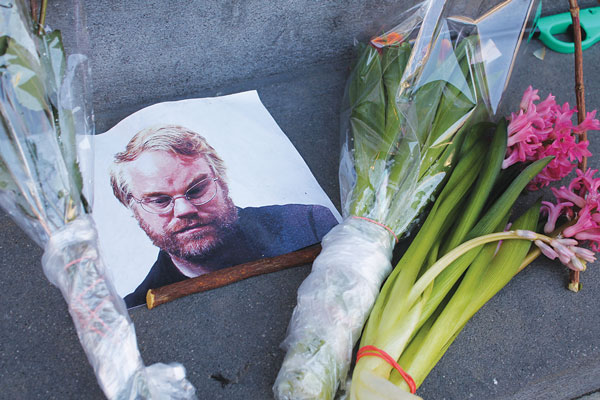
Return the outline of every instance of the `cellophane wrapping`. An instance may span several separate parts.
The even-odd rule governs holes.
[[[90,168],[93,163],[90,135],[94,133],[88,56],[85,50],[85,27],[80,0],[72,0],[62,5],[71,11],[76,33],[72,47],[64,49],[61,33],[32,21],[28,4],[20,0],[14,0],[0,9],[0,205],[31,238],[45,250],[42,262],[45,273],[49,280],[60,289],[68,305],[79,339],[94,370],[100,386],[108,399],[195,399],[195,388],[186,380],[184,367],[178,364],[144,366],[137,344],[134,327],[127,313],[123,299],[115,292],[99,251],[96,231],[91,215],[93,195]]]
[[[474,126],[494,119],[507,84],[521,43],[536,14],[535,0],[484,1],[469,5],[457,0],[427,0],[398,16],[398,25],[365,43],[357,43],[357,60],[349,77],[341,117],[342,147],[340,157],[340,186],[344,221],[323,238],[323,251],[314,262],[312,271],[299,288],[297,301],[282,348],[287,352],[273,388],[276,399],[333,399],[340,387],[344,389],[353,351],[381,285],[391,270],[390,260],[395,241],[407,236],[422,219],[422,213],[439,192],[454,164],[459,151]]]
[[[195,399],[194,388],[185,378],[185,370],[182,365],[175,363],[168,365],[158,363],[146,368],[138,350],[134,326],[129,317],[124,302],[116,292],[107,274],[98,249],[97,233],[92,218],[83,215],[52,234],[46,246],[42,261],[44,272],[52,284],[60,289],[67,303],[80,341],[97,377],[98,381],[108,399]]]
[[[382,281],[391,271],[391,255],[395,242],[387,230],[371,222],[355,218],[348,218],[329,232],[322,240],[322,251],[313,264],[312,272],[298,289],[298,302],[291,318],[288,335],[283,345],[288,351],[281,370],[275,383],[276,397],[280,399],[332,399],[337,388],[336,379],[347,374],[353,345],[358,340],[364,321],[376,298]],[[321,309],[324,304],[336,305],[326,312]],[[340,257],[346,262],[340,264]]]

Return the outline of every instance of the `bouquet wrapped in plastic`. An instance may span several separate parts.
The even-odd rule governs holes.
[[[483,1],[476,7],[464,8],[461,1],[424,1],[398,18],[400,25],[358,47],[358,59],[349,78],[342,117],[343,143],[340,166],[340,180],[344,221],[333,229],[322,241],[323,250],[314,263],[311,273],[298,289],[298,304],[294,310],[283,346],[287,352],[274,387],[277,399],[331,399],[345,379],[350,365],[352,351],[384,280],[391,270],[391,256],[395,243],[420,222],[423,209],[436,197],[459,158],[481,150],[479,141],[474,140],[496,114],[524,33],[534,13],[532,0]]]
[[[138,399],[143,398],[186,399],[195,398],[195,389],[185,378],[185,369],[179,364],[156,364],[146,368],[138,349],[133,325],[128,315],[123,301],[114,289],[108,277],[98,250],[97,233],[91,216],[91,182],[84,182],[85,167],[93,164],[89,135],[93,134],[93,121],[89,98],[87,57],[78,49],[66,57],[60,32],[47,30],[32,21],[24,1],[13,0],[9,6],[0,8],[0,204],[35,242],[45,249],[42,264],[47,278],[61,290],[71,313],[79,338],[104,393],[111,399]],[[81,10],[78,0],[74,0],[69,9]]]

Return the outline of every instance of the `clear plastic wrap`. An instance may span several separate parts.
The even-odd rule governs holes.
[[[45,250],[42,262],[47,278],[61,290],[70,310],[80,341],[95,372],[100,386],[109,399],[195,399],[195,389],[185,378],[185,370],[180,364],[144,366],[137,346],[134,327],[127,313],[124,302],[116,293],[104,268],[97,244],[97,235],[91,216],[92,185],[82,172],[93,164],[89,135],[94,133],[90,102],[89,69],[86,56],[77,45],[86,41],[77,38],[75,47],[66,55],[60,32],[41,28],[32,19],[24,1],[13,0],[8,8],[0,6],[0,204],[32,239]],[[78,0],[66,6],[73,10],[80,36],[85,34],[78,17],[81,8]]]
[[[420,221],[423,210],[439,192],[452,168],[462,144],[476,124],[494,119],[509,78],[523,36],[534,15],[535,0],[482,1],[475,6],[452,0],[442,1],[428,0],[398,16],[399,25],[365,44],[357,44],[358,58],[349,77],[341,119],[342,145],[340,164],[340,185],[344,220],[338,229],[349,234],[340,235],[335,228],[323,239],[323,252],[314,262],[312,272],[299,289],[298,299],[283,346],[287,353],[273,389],[277,399],[331,399],[344,381],[351,362],[352,351],[382,283],[389,272],[393,239],[407,236]],[[374,294],[363,295],[365,290],[360,282],[366,279]],[[364,240],[373,242],[370,250],[363,254]],[[357,306],[356,297],[362,297]]]
[[[67,303],[76,328],[79,339],[96,374],[99,384],[109,399],[195,399],[193,386],[185,379],[185,369],[179,364],[156,364],[146,368],[143,363],[137,345],[134,326],[129,317],[123,300],[117,294],[108,278],[97,247],[97,234],[92,218],[83,215],[52,234],[46,246],[42,261],[44,271],[50,282],[60,289]]]
[[[288,337],[282,345],[288,352],[281,371],[275,383],[277,399],[332,399],[337,385],[334,379],[347,374],[353,346],[359,338],[364,321],[377,296],[381,282],[391,271],[391,255],[395,242],[393,236],[384,228],[359,218],[348,218],[331,230],[322,240],[322,251],[313,264],[312,272],[298,289],[298,303],[291,318]],[[324,304],[336,304],[341,306],[326,312],[319,312]],[[339,262],[340,257],[347,261],[344,265]]]

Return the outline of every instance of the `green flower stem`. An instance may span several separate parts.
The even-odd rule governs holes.
[[[515,178],[514,178],[509,186],[498,198],[488,210],[483,217],[479,216],[479,221],[471,230],[465,238],[470,239],[488,234],[497,231],[499,225],[502,221],[507,219],[511,209],[519,195],[529,182],[549,163],[552,158],[548,157],[533,163],[524,170]],[[445,269],[436,280],[434,290],[429,300],[429,304],[425,308],[423,315],[424,319],[428,318],[433,312],[462,275],[479,252],[479,249],[474,249],[456,261],[449,267]]]
[[[470,265],[469,271],[472,269],[478,273],[468,275],[470,279],[464,279],[459,288],[444,307],[438,307],[437,314],[428,319],[427,323],[423,326],[399,358],[399,363],[406,370],[410,369],[410,374],[413,379],[417,378],[416,382],[418,386],[424,377],[437,362],[441,356],[441,349],[445,349],[444,344],[461,329],[464,324],[460,318],[464,311],[472,300],[474,290],[483,272],[493,258],[497,245],[493,243],[487,243]],[[402,383],[393,374],[390,380],[396,384]]]
[[[407,300],[407,305],[411,306],[415,303],[417,299],[424,291],[443,270],[454,261],[470,250],[488,243],[503,240],[517,239],[520,240],[537,240],[535,239],[529,239],[519,235],[516,231],[508,231],[506,232],[494,233],[472,239],[462,244],[449,252],[441,258],[427,270],[413,286],[408,295]],[[542,239],[543,235],[541,235],[538,239]]]
[[[42,0],[40,12],[38,34],[41,35],[45,32],[43,27],[45,23],[47,8],[47,0]]]
[[[467,252],[454,261],[438,275],[434,282],[434,287],[432,293],[429,297],[428,301],[423,310],[418,326],[422,326],[436,311],[441,305],[456,283],[480,253],[481,248],[476,248]]]
[[[398,306],[416,278],[429,251],[435,240],[436,236],[452,209],[459,206],[460,200],[468,191],[476,177],[478,169],[482,160],[477,152],[473,151],[470,155],[461,160],[456,167],[451,177],[458,177],[455,181],[451,178],[440,196],[446,197],[449,201],[437,202],[426,221],[409,248],[386,282],[371,313],[369,324],[363,336],[363,340],[369,340],[370,333],[382,329],[386,331],[386,327],[377,327],[379,315],[395,315],[404,309]],[[380,323],[387,327],[394,324],[398,317],[387,318]]]
[[[515,231],[494,233],[479,237],[466,242],[451,251],[436,262],[427,271],[414,285],[403,304],[398,306],[405,310],[401,319],[396,320],[393,326],[379,328],[381,336],[377,339],[376,346],[385,349],[393,358],[398,352],[402,353],[406,342],[410,339],[418,321],[420,312],[427,301],[428,294],[437,275],[456,260],[471,250],[489,243],[497,242],[503,240],[516,240],[527,241],[542,240],[550,242],[552,238],[529,231]],[[475,277],[470,279],[467,289],[463,289],[457,297],[458,304],[444,309],[443,315],[453,312],[458,314],[445,318],[445,322],[438,324],[444,326],[454,338],[467,321],[489,298],[483,296],[470,310],[467,298],[477,297],[475,289],[478,282],[478,276],[484,273],[485,269],[494,253],[496,246],[487,246],[485,251],[479,254],[472,265],[477,271]],[[421,382],[429,371],[441,357],[447,348],[444,344],[446,340],[446,335],[432,334],[428,331],[422,331],[433,338],[427,341],[423,337],[415,339],[425,348],[432,346],[436,351],[431,352],[428,358],[421,358],[421,352],[411,352],[412,357],[419,359],[418,363],[424,371],[419,370]],[[391,368],[382,361],[376,360],[371,360],[363,364],[362,368],[368,368],[385,375]],[[467,308],[468,319],[464,320],[459,318]],[[361,346],[371,343],[367,341],[362,341]],[[461,293],[470,293],[470,296],[466,296]],[[436,339],[436,346],[431,342]],[[507,264],[503,261],[500,265]],[[436,350],[441,347],[441,352]]]
[[[469,149],[458,162],[448,181],[421,229],[420,229],[408,250],[385,283],[373,309],[363,336],[365,343],[372,343],[371,335],[375,335],[379,331],[384,331],[398,320],[402,318],[403,308],[398,306],[403,301],[404,297],[414,282],[438,236],[449,228],[449,216],[454,214],[459,210],[462,198],[466,195],[476,179],[483,159],[480,155],[485,149],[485,141],[481,137],[478,130],[474,130],[465,140],[465,144]],[[385,320],[380,321],[381,315],[386,315]],[[472,137],[479,139],[473,142]]]
[[[470,266],[456,291],[446,305],[442,306],[440,315],[431,317],[436,321],[429,328],[425,327],[419,331],[418,340],[413,340],[398,361],[411,375],[419,385],[443,355],[454,339],[471,317],[490,299],[507,284],[517,271],[522,261],[527,255],[532,241],[538,239],[547,241],[553,238],[520,229],[534,229],[538,222],[540,205],[539,201],[514,222],[515,230],[511,232],[512,239],[524,239],[505,242],[497,252],[497,245],[494,241],[486,244],[478,256]]]
[[[502,160],[505,153],[507,137],[506,132],[506,125],[501,122],[496,128],[489,147],[486,159],[490,162],[486,162],[471,193],[466,205],[461,211],[459,218],[448,218],[455,227],[444,241],[440,254],[445,254],[451,249],[463,242],[467,234],[481,217],[481,213],[500,172]],[[480,249],[474,249],[452,263],[435,281],[433,292],[427,304],[424,309],[418,326],[423,325],[431,316],[460,277],[479,253]],[[505,214],[498,226],[480,234],[485,234],[504,229],[508,218],[508,210],[499,210]],[[492,127],[487,123],[481,123],[474,127],[480,130],[477,137],[483,136],[486,130]],[[440,232],[440,235],[444,235],[445,230]],[[433,265],[432,261],[427,265]],[[468,135],[467,140],[472,138]]]
[[[471,151],[467,152],[457,165],[421,229],[420,229],[408,250],[385,283],[370,315],[368,323],[363,334],[363,341],[370,341],[372,336],[382,329],[379,325],[393,324],[397,320],[401,318],[402,308],[391,306],[400,302],[416,278],[431,248],[434,244],[436,235],[447,221],[447,217],[455,211],[460,205],[460,200],[467,192],[476,178],[482,159],[479,155],[485,144],[479,140],[471,144]],[[388,315],[385,321],[380,321],[380,315]],[[442,202],[446,197],[450,200]]]
[[[493,233],[472,239],[460,245],[442,257],[425,272],[413,286],[407,298],[407,305],[412,306],[416,300],[441,272],[449,265],[470,250],[490,242],[515,239],[520,240],[527,240],[531,241],[540,240],[549,244],[555,239],[532,231],[524,231],[516,230],[512,231]]]

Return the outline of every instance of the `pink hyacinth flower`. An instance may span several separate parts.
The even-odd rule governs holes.
[[[585,266],[584,265],[577,257],[573,257],[569,263],[565,264],[569,269],[576,271],[583,271],[585,270]]]
[[[573,252],[569,246],[566,246],[555,240],[554,239],[551,243],[552,248],[554,249],[557,254],[559,259],[562,263],[566,265],[571,262],[571,258],[575,257],[575,253]]]
[[[556,259],[558,257],[558,253],[550,246],[540,240],[535,240],[534,243],[540,250],[545,256],[552,260]]]
[[[591,207],[599,211],[600,205],[600,177],[594,179],[593,175],[599,170],[592,170],[589,168],[584,175],[581,171],[577,170],[578,177],[575,179],[580,179],[583,186],[587,192],[586,199],[586,204]]]
[[[565,237],[574,237],[579,240],[583,240],[581,236],[577,236],[585,231],[596,230],[600,231],[600,226],[596,220],[596,218],[593,218],[590,208],[584,207],[578,214],[577,222],[573,225],[565,229],[563,233]],[[599,243],[600,241],[600,237],[598,237]],[[584,239],[587,240],[592,240],[590,239]]]
[[[576,172],[577,176],[569,183],[568,188],[563,186],[559,189],[551,188],[557,200],[556,206],[550,202],[542,202],[541,211],[548,214],[548,219],[544,229],[547,234],[555,229],[557,219],[562,214],[566,215],[571,219],[575,213],[573,207],[579,208],[575,224],[567,228],[563,231],[563,235],[567,238],[572,238],[589,241],[591,248],[595,251],[600,250],[600,177],[594,178],[597,171],[590,168],[583,172],[577,168]],[[587,260],[591,257],[587,252],[582,253],[588,257],[579,257]],[[572,243],[564,242],[562,244],[568,246],[575,245]],[[564,240],[574,240],[572,239],[561,239]]]
[[[578,133],[585,131],[592,130],[600,130],[600,122],[597,118],[596,120],[595,117],[597,110],[592,110],[594,111],[586,113],[586,116],[582,122],[578,126],[574,127],[574,131]]]
[[[548,218],[547,222],[544,227],[544,233],[550,233],[554,231],[556,227],[556,223],[558,219],[563,213],[563,209],[572,207],[573,203],[569,202],[565,202],[559,203],[555,205],[551,202],[543,201],[542,204],[541,211],[548,213]]]
[[[581,240],[585,240],[590,242],[590,246],[592,250],[596,252],[600,251],[600,228],[593,228],[578,232],[575,236],[576,239]]]
[[[560,189],[552,188],[551,189],[558,201],[559,200],[564,200],[572,203],[576,205],[580,208],[585,207],[586,203],[586,199],[578,195],[567,189],[566,187],[562,186]]]
[[[577,162],[581,162],[583,158],[591,156],[588,147],[588,141],[577,141],[575,135],[583,131],[600,129],[600,121],[595,119],[596,111],[588,113],[580,125],[574,125],[572,119],[577,110],[566,103],[558,105],[551,94],[544,100],[536,104],[540,99],[538,91],[529,86],[525,91],[519,106],[519,113],[512,113],[509,118],[507,150],[505,158],[502,164],[503,169],[519,162],[535,161],[550,156],[554,158],[544,169],[528,186],[531,191],[547,186],[552,182],[560,180],[570,174]]]
[[[576,170],[577,177],[573,179],[572,184],[577,185],[576,189],[579,189],[583,184],[589,192],[593,186],[596,186],[596,190],[600,184],[597,184],[597,182],[600,182],[600,178],[594,178],[594,176],[598,171],[596,168],[595,170],[588,168],[584,173],[579,169]]]
[[[525,90],[520,105],[520,109],[524,110],[528,110],[533,104],[533,100],[534,101],[540,100],[540,98],[538,95],[538,90],[534,90],[531,85]]]
[[[564,265],[573,270],[577,271],[581,271],[585,270],[585,266],[584,261],[593,262],[596,260],[594,252],[577,246],[578,246],[578,241],[571,238],[557,238],[551,240],[549,244],[539,239],[534,241],[534,243],[546,257],[552,260],[558,258]],[[524,231],[517,231],[518,234]],[[525,237],[524,235],[518,235]]]
[[[555,96],[549,94],[546,99],[539,103],[535,106],[537,111],[541,114],[548,114],[552,109],[557,104],[555,100]]]
[[[574,247],[573,250],[576,256],[579,258],[591,263],[596,261],[595,253],[594,252],[584,248],[578,247]]]

